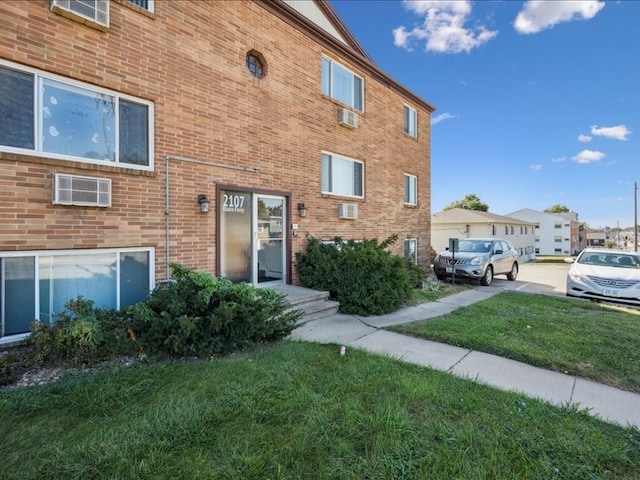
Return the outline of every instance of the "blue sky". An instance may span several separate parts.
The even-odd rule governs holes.
[[[526,207],[541,211],[557,204],[565,205],[593,228],[634,226],[634,182],[639,181],[640,133],[640,1],[472,1],[330,0],[336,12],[381,69],[437,108],[432,117],[431,186],[431,212],[440,212],[448,203],[476,193],[492,213],[504,215]]]

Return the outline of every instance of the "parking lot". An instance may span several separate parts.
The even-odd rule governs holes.
[[[510,290],[516,290],[524,292],[548,294],[566,296],[566,277],[570,264],[564,263],[536,263],[530,262],[520,264],[520,268],[518,276],[515,281],[508,281],[504,275],[499,275],[495,277],[491,286],[483,288],[491,288],[498,287]]]

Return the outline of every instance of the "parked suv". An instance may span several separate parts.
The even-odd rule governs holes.
[[[487,286],[491,284],[494,275],[505,274],[508,280],[512,281],[516,279],[518,272],[518,255],[511,243],[503,239],[495,238],[468,238],[458,240],[458,250],[454,252],[447,250],[438,254],[434,261],[434,270],[438,279],[443,280],[449,277],[462,278],[479,281],[481,285]]]

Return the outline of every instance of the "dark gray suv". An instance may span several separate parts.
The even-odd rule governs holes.
[[[494,275],[506,274],[507,279],[512,281],[516,279],[518,272],[518,254],[511,244],[507,240],[496,238],[468,238],[458,240],[458,251],[451,253],[448,249],[436,256],[434,262],[434,270],[438,279],[443,280],[451,277],[477,280],[482,285],[486,286],[491,285]]]

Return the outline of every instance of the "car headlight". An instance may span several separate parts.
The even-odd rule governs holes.
[[[474,258],[470,260],[469,264],[474,265],[479,265],[483,263],[484,259],[484,258],[480,256],[478,257],[474,257]]]
[[[568,273],[569,277],[574,280],[582,282],[586,281],[588,277],[585,275],[576,270],[572,270],[570,269]]]

